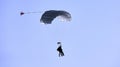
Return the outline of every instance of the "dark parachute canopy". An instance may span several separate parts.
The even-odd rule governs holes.
[[[49,11],[45,11],[42,16],[40,20],[40,22],[43,22],[45,24],[51,24],[53,20],[57,17],[61,17],[59,18],[63,21],[70,21],[71,19],[71,14],[65,11],[61,10],[47,10]]]

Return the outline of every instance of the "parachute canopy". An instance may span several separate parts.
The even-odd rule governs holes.
[[[65,11],[61,10],[47,10],[49,11],[45,11],[41,17],[40,22],[43,22],[45,24],[51,24],[53,20],[57,17],[61,17],[59,18],[63,21],[70,21],[71,19],[71,14]]]

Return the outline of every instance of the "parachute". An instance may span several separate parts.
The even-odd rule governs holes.
[[[59,18],[63,20],[61,21],[70,21],[71,19],[71,14],[65,11],[61,10],[47,10],[49,11],[45,11],[41,17],[40,22],[43,22],[45,24],[51,24],[53,20],[57,17],[61,17]]]
[[[62,10],[47,10],[49,11],[45,11],[42,15],[40,21],[41,22],[45,24],[51,24],[54,19],[58,17],[63,21],[65,20],[66,21],[71,21],[71,14],[66,11]],[[57,43],[59,46],[57,49],[57,50],[59,53],[59,57],[62,56],[64,56],[64,54],[61,44],[61,42],[57,42]],[[20,14],[20,16],[23,16],[25,14],[37,13],[41,13],[41,11],[39,12],[25,12],[21,11]]]

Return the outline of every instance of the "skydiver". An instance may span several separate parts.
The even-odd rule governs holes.
[[[64,56],[63,50],[62,49],[61,42],[57,42],[57,43],[59,46],[57,49],[57,50],[59,53],[59,57],[62,56]]]

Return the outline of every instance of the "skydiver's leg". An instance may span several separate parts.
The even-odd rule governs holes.
[[[64,56],[64,53],[62,51],[62,56]]]
[[[62,50],[61,52],[61,56],[64,56],[64,54]]]
[[[59,58],[60,56],[60,51],[59,53]]]
[[[64,55],[60,52],[59,57]]]

